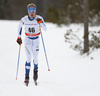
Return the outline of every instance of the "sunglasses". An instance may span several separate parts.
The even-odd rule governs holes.
[[[30,13],[34,13],[36,10],[36,8],[31,6],[32,7],[28,7],[28,12]]]

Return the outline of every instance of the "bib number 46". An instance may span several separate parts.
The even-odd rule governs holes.
[[[35,32],[35,28],[30,28],[28,30],[30,33],[34,33]]]

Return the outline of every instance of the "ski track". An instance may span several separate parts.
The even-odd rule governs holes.
[[[17,63],[19,46],[16,42],[17,36],[17,30],[19,21],[0,20],[0,27],[1,25],[0,32],[0,96],[100,96],[100,58],[100,50],[97,50],[89,56],[87,57],[86,55],[80,56],[79,53],[69,48],[69,44],[65,43],[65,40],[64,35],[68,29],[73,29],[74,31],[78,28],[82,29],[82,25],[73,24],[69,26],[65,26],[59,27],[55,24],[50,23],[46,23],[48,29],[45,33],[45,31],[42,32],[46,49],[49,65],[51,71],[49,72],[47,68],[45,56],[42,44],[41,37],[40,38],[40,43],[39,64],[39,73],[38,71],[39,76],[38,80],[38,84],[36,87],[35,85],[32,77],[33,73],[33,62],[31,62],[30,81],[29,86],[27,87],[25,86],[24,81],[24,75],[25,59],[24,46],[24,41],[23,43],[21,47],[21,51],[19,67],[18,76],[18,80],[16,80],[16,75]],[[89,29],[92,30],[99,30],[99,27],[93,27]],[[24,31],[22,36],[23,42],[24,40]],[[80,35],[82,35],[83,31],[84,30],[81,30]],[[94,59],[90,60],[92,56]],[[5,27],[6,24],[6,29]]]

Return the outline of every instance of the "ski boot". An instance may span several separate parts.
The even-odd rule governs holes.
[[[25,75],[25,79],[24,84],[25,82],[26,86],[28,86],[29,80],[29,75]]]
[[[37,85],[38,73],[38,69],[34,69],[33,71],[34,75],[33,74],[33,79],[35,83],[35,85]]]

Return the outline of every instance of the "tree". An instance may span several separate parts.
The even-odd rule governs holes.
[[[89,41],[88,34],[89,36],[88,25],[88,19],[89,11],[88,0],[84,0],[84,53],[88,52],[89,50]]]
[[[46,19],[47,15],[48,4],[48,0],[36,0],[36,1],[35,5],[36,3],[37,9],[37,14],[43,16],[44,19]],[[34,1],[35,1],[35,0],[34,0]]]
[[[6,19],[4,18],[8,19],[12,19],[10,18],[11,16],[11,12],[10,11],[11,9],[9,0],[0,0],[0,19]]]

